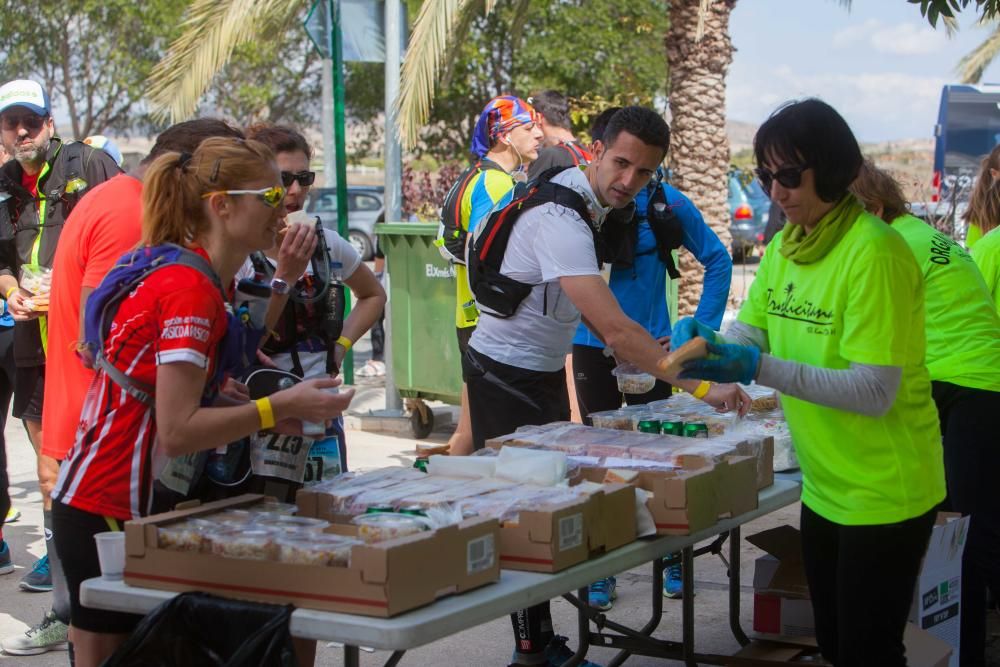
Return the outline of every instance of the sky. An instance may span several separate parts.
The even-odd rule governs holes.
[[[759,124],[783,101],[809,96],[821,97],[840,111],[862,142],[932,137],[943,84],[958,82],[954,69],[960,59],[983,41],[990,31],[976,24],[974,12],[968,11],[959,16],[960,30],[949,40],[940,22],[937,30],[932,29],[916,6],[904,0],[854,0],[850,12],[835,0],[740,0],[731,16],[730,33],[736,51],[727,77],[727,115],[729,119]],[[985,71],[983,83],[1000,83],[1000,58]]]

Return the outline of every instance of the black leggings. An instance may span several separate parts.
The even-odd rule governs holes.
[[[670,398],[672,394],[672,388],[670,384],[658,379],[653,389],[645,394],[623,394],[618,390],[617,379],[611,372],[617,364],[614,358],[604,356],[602,348],[574,344],[572,353],[573,375],[578,405],[585,423],[590,425],[589,413],[620,408],[624,399],[629,405],[644,404],[654,401]]]
[[[990,587],[995,597],[1000,597],[1000,489],[995,482],[1000,466],[1000,452],[995,419],[1000,413],[1000,393],[963,387],[935,380],[932,384],[933,396],[939,412],[943,440],[949,509],[971,517],[962,563],[961,666],[966,667],[985,667],[986,605],[986,590]]]
[[[803,560],[814,612],[817,641],[824,657],[836,667],[906,667],[903,637],[921,561],[926,550],[936,513],[936,507],[919,516],[893,524],[846,526],[829,521],[802,504],[800,517]]]

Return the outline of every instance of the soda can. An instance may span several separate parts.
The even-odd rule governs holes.
[[[684,422],[679,420],[672,420],[670,421],[661,421],[661,433],[667,435],[684,436]]]
[[[409,507],[404,507],[399,510],[400,514],[415,516],[426,516],[425,510],[419,506],[407,506]]]
[[[637,431],[645,433],[652,433],[659,434],[661,430],[661,424],[659,420],[651,419],[647,420],[640,420],[637,425]]]
[[[366,509],[366,514],[389,513],[395,513],[395,508],[390,505],[377,505],[375,506],[371,506]]]
[[[709,438],[709,433],[707,424],[703,423],[695,423],[693,422],[684,424],[684,436],[688,437]]]
[[[428,459],[424,458],[416,458],[412,467],[426,473],[428,464]]]

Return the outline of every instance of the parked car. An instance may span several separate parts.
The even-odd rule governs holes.
[[[748,185],[745,185],[740,171],[734,169],[729,172],[728,180],[729,200],[731,218],[730,233],[732,238],[731,253],[734,261],[741,262],[754,247],[763,244],[763,235],[769,215],[769,201],[755,180],[751,180]]]
[[[374,257],[374,225],[384,210],[384,186],[348,186],[347,200],[348,212],[348,240],[366,262]],[[338,230],[336,188],[315,188],[310,193],[305,207],[306,211],[319,217],[326,228],[334,231]]]

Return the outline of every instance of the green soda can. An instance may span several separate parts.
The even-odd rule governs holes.
[[[661,433],[667,435],[684,436],[684,422],[679,420],[661,421]]]
[[[426,473],[428,464],[428,459],[424,458],[416,458],[412,467]]]
[[[693,423],[686,423],[683,428],[685,437],[709,438],[708,426],[704,423]]]
[[[423,508],[419,506],[409,506],[400,509],[398,513],[401,514],[415,516],[427,516]]]
[[[375,506],[371,506],[366,509],[366,514],[389,513],[395,513],[395,508],[390,505],[377,505]]]
[[[660,420],[650,419],[648,420],[642,420],[637,423],[637,431],[645,433],[649,433],[660,434],[661,425]]]

